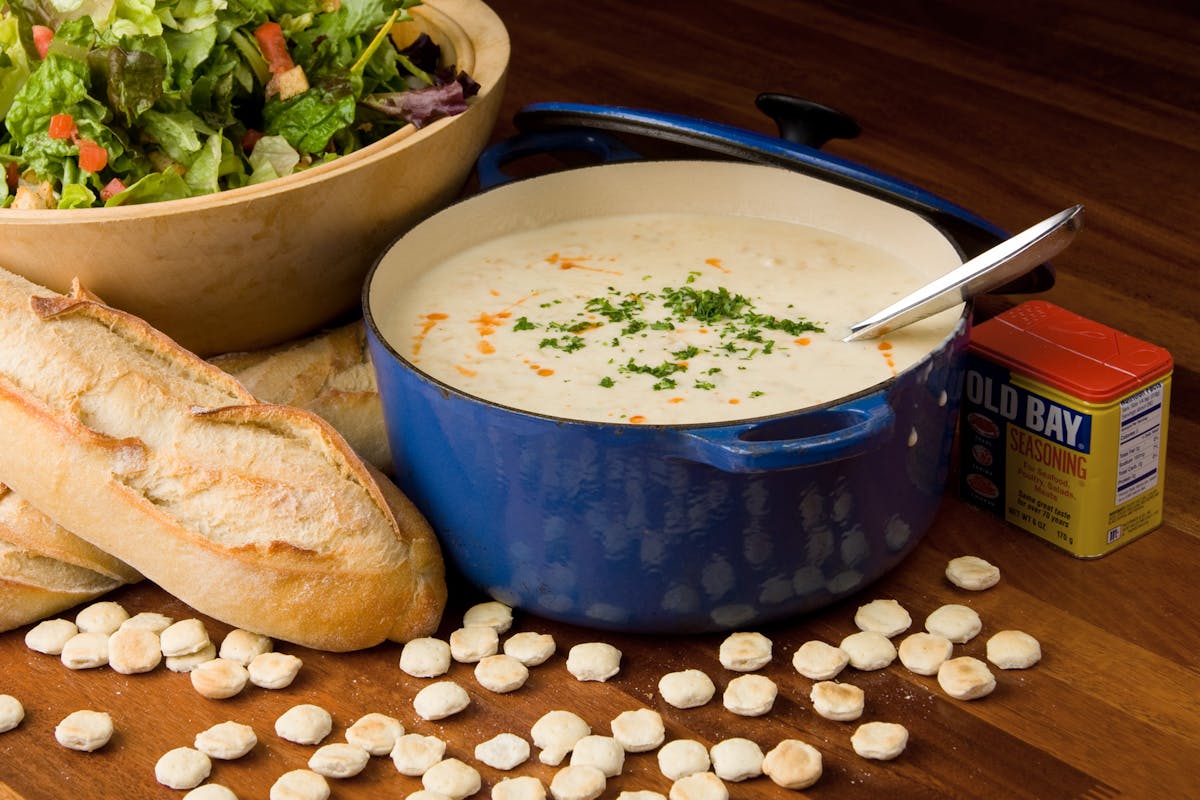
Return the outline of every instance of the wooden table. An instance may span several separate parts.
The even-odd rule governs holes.
[[[661,2],[494,0],[514,43],[511,76],[497,138],[512,134],[511,114],[528,102],[552,100],[610,103],[690,114],[764,132],[773,127],[752,105],[758,91],[781,91],[837,106],[861,123],[859,138],[833,141],[824,149],[925,187],[1013,231],[1078,201],[1087,207],[1088,227],[1057,263],[1057,284],[1044,298],[1170,350],[1175,362],[1164,525],[1099,561],[1077,560],[960,502],[951,489],[932,531],[900,568],[859,595],[819,613],[762,630],[774,640],[775,660],[763,671],[780,684],[780,699],[766,718],[738,718],[715,702],[684,712],[665,705],[655,688],[661,674],[685,667],[705,668],[721,687],[733,676],[716,662],[720,636],[675,639],[599,634],[519,615],[514,629],[554,633],[560,652],[515,693],[494,696],[476,685],[469,665],[457,664],[449,675],[471,691],[471,708],[441,723],[421,722],[410,703],[422,682],[399,671],[397,644],[337,657],[279,645],[305,659],[300,679],[286,691],[249,690],[229,701],[209,701],[192,691],[186,677],[164,670],[126,678],[106,669],[75,673],[23,646],[23,630],[0,636],[0,692],[20,696],[29,714],[20,728],[0,736],[0,799],[180,797],[154,781],[155,759],[214,723],[231,719],[253,724],[261,742],[248,758],[217,764],[213,776],[245,798],[265,797],[276,775],[304,765],[312,749],[280,740],[273,732],[273,719],[293,703],[316,702],[333,711],[335,741],[356,717],[371,710],[393,713],[412,729],[446,738],[450,754],[472,762],[474,744],[504,730],[528,737],[531,723],[550,708],[573,708],[604,734],[616,713],[644,706],[662,711],[670,735],[708,742],[743,736],[767,748],[787,736],[809,741],[824,753],[825,775],[804,797],[1140,798],[1200,796],[1200,596],[1194,576],[1200,557],[1200,408],[1194,398],[1200,387],[1200,282],[1196,278],[1200,194],[1200,18],[1179,3],[1060,0],[984,2]],[[960,651],[981,656],[987,632],[1020,627],[1043,642],[1044,660],[1030,671],[1000,672],[995,694],[972,703],[951,700],[934,683],[899,667],[847,676],[867,691],[867,718],[901,721],[912,734],[908,750],[893,762],[871,762],[855,756],[848,743],[853,724],[824,721],[810,708],[809,681],[791,669],[791,652],[809,637],[835,641],[852,631],[856,605],[876,597],[896,597],[919,620],[941,603],[966,601],[979,610],[986,630]],[[93,755],[70,752],[53,743],[53,727],[65,714],[83,706],[110,710],[119,730],[111,745]],[[609,640],[624,651],[623,671],[609,683],[578,683],[566,672],[563,655],[574,642]],[[399,776],[387,759],[375,759],[361,777],[335,784],[335,798],[401,797],[421,787],[416,779]],[[1000,585],[968,598],[941,576],[947,559],[967,552],[983,556],[1003,569]],[[637,754],[606,790],[670,788],[652,754]],[[112,595],[130,609],[192,614],[153,586],[141,584]],[[790,793],[761,778],[729,786],[733,798],[787,797]],[[441,634],[448,635],[476,596],[456,585]],[[514,772],[550,779],[554,771],[535,758]],[[481,766],[486,791],[503,773]],[[984,313],[1020,299],[1006,296],[982,305]],[[228,629],[209,620],[214,638]]]

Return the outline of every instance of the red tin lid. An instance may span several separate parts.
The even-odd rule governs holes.
[[[1023,303],[975,327],[971,335],[970,350],[1006,367],[1087,402],[1098,403],[1113,401],[1170,372],[1174,364],[1168,351],[1073,313],[1046,301],[1032,300]]]

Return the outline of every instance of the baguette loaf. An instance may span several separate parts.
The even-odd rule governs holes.
[[[83,602],[91,601],[124,583],[141,577],[126,565],[62,529],[0,484],[0,632],[43,619]]]
[[[295,342],[261,350],[215,356],[210,361],[239,380],[259,401],[308,409],[332,424],[362,458],[385,472],[390,472],[392,468],[381,403],[367,349],[364,323],[359,320]]]
[[[305,407],[326,419],[345,437],[358,454],[382,469],[391,469],[380,404],[365,346],[365,331],[360,321],[278,348],[220,356],[210,360],[239,379],[259,401]],[[0,483],[0,631],[29,624],[83,602],[91,601],[121,584],[137,581],[142,577],[130,567],[61,527]]]
[[[4,485],[0,483],[0,538],[19,549],[97,573],[121,584],[135,582],[141,579],[141,575],[131,567],[58,525]]]
[[[390,457],[379,398],[367,352],[364,326],[361,320],[295,342],[262,350],[218,356],[209,360],[241,381],[259,401],[307,408],[331,423],[359,455],[382,470],[391,470]],[[0,546],[9,545],[8,557],[0,559],[0,594],[6,602],[0,613],[1,631],[40,620],[77,604],[94,600],[118,585],[140,580],[141,576],[132,568],[62,528],[0,483]],[[40,585],[28,567],[32,557],[38,558],[39,574],[54,577]],[[410,508],[397,489],[388,502],[396,507]],[[52,560],[66,562],[55,570]],[[24,551],[25,558],[16,558],[17,551]],[[82,569],[75,571],[69,569],[70,564]]]
[[[332,427],[310,411],[258,402],[236,379],[185,350],[141,320],[100,303],[77,288],[72,296],[60,295],[0,269],[0,480],[58,524],[127,564],[197,610],[229,624],[318,649],[344,651],[427,634],[436,628],[447,596],[441,555],[429,525],[394,486],[387,491]]]
[[[121,581],[67,562],[39,555],[0,538],[0,633],[56,614],[78,604],[92,600],[120,586]]]

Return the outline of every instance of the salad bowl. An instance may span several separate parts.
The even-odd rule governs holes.
[[[463,112],[416,127],[408,125],[363,148],[299,172],[260,183],[198,196],[141,204],[65,209],[0,209],[0,265],[56,291],[66,291],[74,279],[109,304],[139,316],[201,356],[264,347],[298,337],[357,310],[363,280],[376,255],[401,232],[448,203],[459,193],[492,132],[502,99],[510,52],[508,34],[500,18],[480,0],[428,0],[410,10],[413,20],[404,24],[424,30],[442,51],[442,61],[467,74],[480,87]]]

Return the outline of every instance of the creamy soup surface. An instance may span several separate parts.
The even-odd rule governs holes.
[[[783,221],[725,215],[641,214],[577,220],[508,235],[463,251],[416,278],[381,319],[382,332],[395,349],[421,371],[470,395],[525,411],[578,420],[650,424],[691,424],[737,420],[791,411],[831,401],[878,384],[923,358],[953,331],[962,306],[875,340],[842,343],[849,326],[905,295],[929,279],[892,254],[834,233]]]

